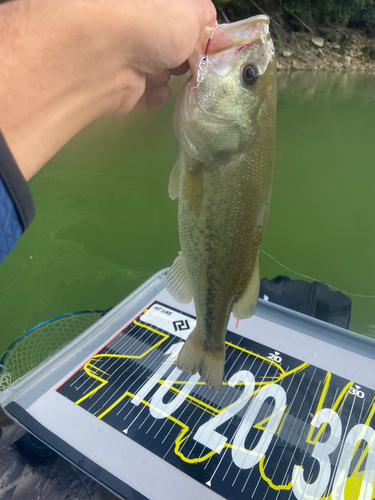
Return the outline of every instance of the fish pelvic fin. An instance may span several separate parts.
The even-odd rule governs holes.
[[[181,303],[188,303],[192,300],[193,296],[192,289],[187,275],[184,261],[183,257],[182,252],[180,252],[169,271],[166,280],[166,289],[174,299]]]
[[[258,256],[252,275],[246,288],[242,294],[237,301],[233,304],[232,312],[236,319],[241,320],[253,316],[256,310],[258,304],[260,284],[259,267],[259,256]]]
[[[179,162],[177,161],[173,167],[169,178],[169,186],[168,190],[170,198],[173,200],[177,198],[179,194],[180,176],[180,171]]]
[[[207,349],[199,339],[197,333],[197,327],[190,334],[179,354],[177,361],[177,367],[181,370],[185,370],[193,374],[199,373],[199,374],[207,385],[213,388],[215,391],[220,392],[223,380],[225,359],[225,343],[221,348],[213,350]]]

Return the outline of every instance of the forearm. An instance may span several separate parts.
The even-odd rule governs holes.
[[[106,48],[107,40],[101,37],[101,25],[95,30],[95,23],[100,23],[100,2],[91,1],[91,9],[86,1],[27,0],[16,0],[0,6],[0,61],[0,127],[24,176],[27,180],[73,136],[86,125],[103,114],[115,112],[118,105],[125,112],[132,108],[144,91],[144,79],[140,73],[130,67],[130,54],[123,53],[120,65],[117,54],[113,54]]]
[[[128,113],[138,101],[144,107],[153,110],[167,99],[170,92],[166,85],[172,69],[181,67],[193,51],[201,29],[207,24],[215,23],[215,10],[210,0],[107,0],[14,0],[0,6],[0,128],[24,176],[28,180],[72,137],[87,124],[103,114]]]

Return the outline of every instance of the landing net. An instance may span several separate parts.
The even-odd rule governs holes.
[[[0,393],[8,387],[24,376],[75,338],[100,318],[104,311],[80,311],[62,315],[51,319],[39,324],[27,331],[16,339],[3,354],[0,360]]]

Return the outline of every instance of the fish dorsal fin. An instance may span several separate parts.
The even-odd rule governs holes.
[[[180,171],[179,162],[178,160],[173,167],[170,175],[169,182],[169,186],[168,190],[170,198],[173,200],[177,198],[179,194],[180,175]]]
[[[186,270],[182,252],[180,252],[169,271],[166,280],[166,289],[174,299],[183,304],[188,303],[192,300],[193,296],[192,291],[186,272]]]
[[[236,319],[240,320],[251,317],[255,312],[258,303],[260,283],[259,270],[259,257],[258,257],[251,277],[249,282],[245,290],[238,300],[233,304],[232,312]]]

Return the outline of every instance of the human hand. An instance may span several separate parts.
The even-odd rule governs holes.
[[[171,89],[168,84],[171,76],[181,76],[189,70],[189,64],[187,61],[177,68],[170,70],[165,70],[160,73],[146,75],[146,82],[145,91],[135,106],[135,109],[152,111],[161,107],[170,97],[171,93]]]
[[[19,0],[0,4],[0,110],[0,127],[25,178],[29,179],[72,137],[90,122],[103,115],[127,113],[135,107],[155,109],[168,99],[170,92],[167,84],[171,74],[187,71],[186,61],[193,52],[203,26],[216,24],[216,12],[211,0],[63,0]]]
[[[97,12],[98,18],[102,21],[107,16],[106,26],[111,27],[108,31],[108,44],[114,43],[112,53],[117,54],[119,42],[116,35],[123,33],[123,46],[127,48],[127,53],[124,52],[125,64],[135,70],[139,79],[137,88],[138,92],[137,109],[155,109],[161,105],[169,98],[171,92],[167,84],[171,75],[181,75],[189,69],[188,60],[195,48],[201,31],[206,25],[216,26],[216,11],[210,0],[175,0],[171,2],[167,0],[140,0],[131,4],[123,0],[111,0],[109,9],[107,4],[100,4]],[[129,103],[126,99],[122,99],[121,105],[113,112],[118,113],[126,113],[133,103]],[[133,89],[132,96],[136,97],[137,92]],[[107,48],[107,55],[112,51]],[[127,25],[126,31],[123,24]]]

